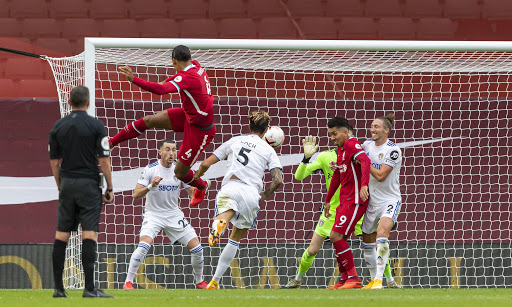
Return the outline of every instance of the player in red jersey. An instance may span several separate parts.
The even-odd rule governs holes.
[[[109,140],[111,148],[124,141],[136,137],[149,128],[162,128],[179,132],[184,132],[182,144],[179,149],[178,161],[175,170],[175,174],[178,179],[187,184],[195,187],[194,194],[190,204],[192,206],[199,204],[204,198],[205,192],[210,184],[209,180],[194,179],[191,168],[203,150],[214,138],[216,130],[213,120],[213,104],[214,98],[211,93],[209,78],[205,71],[196,60],[192,60],[189,48],[180,44],[174,48],[172,54],[172,63],[177,73],[164,81],[159,83],[147,81],[134,76],[131,68],[127,66],[120,67],[119,71],[131,82],[145,90],[160,95],[171,93],[180,93],[182,107],[168,109],[155,114],[146,116],[126,126],[119,133]]]
[[[353,232],[356,224],[361,218],[367,209],[369,195],[368,188],[370,176],[370,160],[362,148],[361,144],[357,140],[352,134],[352,128],[347,119],[340,117],[335,117],[328,121],[329,135],[337,147],[337,160],[336,165],[337,169],[334,172],[325,202],[324,213],[326,217],[332,216],[329,212],[331,199],[337,189],[341,185],[339,197],[340,197],[340,204],[336,211],[335,221],[329,237],[336,251],[336,257],[341,276],[340,282],[331,287],[333,289],[339,289],[361,288],[362,283],[358,276],[356,271],[352,252],[346,240]]]

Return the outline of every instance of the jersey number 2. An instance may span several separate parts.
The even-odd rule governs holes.
[[[239,153],[238,152],[239,157],[237,157],[237,161],[241,163],[242,165],[246,166],[249,162],[249,158],[246,154],[246,153],[250,153],[251,151],[250,149],[244,148],[242,147]],[[243,159],[243,161],[240,160],[240,157],[244,158]]]

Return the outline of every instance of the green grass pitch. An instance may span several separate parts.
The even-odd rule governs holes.
[[[512,306],[512,289],[422,289],[346,290],[300,289],[288,290],[284,289],[274,290],[269,289],[259,290],[221,290],[217,291],[197,290],[108,290],[104,292],[117,296],[113,299],[82,299],[80,290],[69,290],[70,299],[55,299],[51,297],[53,290],[13,290],[1,289],[0,294],[0,306],[92,306],[96,307],[105,306],[113,307],[130,306],[146,307],[153,306],[182,306],[193,307],[204,306],[227,307],[261,306],[266,307],[277,306],[281,307],[304,306],[312,307],[339,306],[349,307],[358,306],[406,307],[427,306],[462,306],[466,307],[475,306],[495,307],[500,306]]]

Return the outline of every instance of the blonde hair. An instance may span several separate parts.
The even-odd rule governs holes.
[[[390,130],[392,129],[395,118],[394,114],[392,113],[390,113],[383,117],[378,117],[376,118],[382,120],[385,126]]]
[[[268,113],[262,110],[256,110],[258,111],[254,111],[250,112],[249,117],[250,129],[252,132],[261,133],[259,134],[264,133],[267,128],[268,127],[271,120],[271,119]]]

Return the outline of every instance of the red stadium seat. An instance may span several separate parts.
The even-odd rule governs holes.
[[[378,23],[378,39],[388,39],[390,40],[395,39],[414,40],[416,36],[416,25],[411,18],[391,17],[386,17],[380,19]]]
[[[111,19],[120,18],[118,19],[128,18],[128,6],[126,0],[91,0],[90,18],[97,19]]]
[[[46,61],[36,58],[20,56],[13,58],[8,58],[5,65],[5,72],[4,76],[7,78],[18,79],[18,80],[25,79],[42,79],[50,76],[45,75],[45,72],[50,72],[49,65]],[[52,73],[47,73],[49,75]]]
[[[0,89],[2,89],[0,92],[0,98],[11,98],[18,97],[19,95],[19,82],[15,82],[11,79],[0,79]]]
[[[131,18],[141,19],[146,18],[168,18],[169,14],[170,4],[167,0],[153,0],[151,1],[133,1],[129,2],[129,13]]]
[[[242,18],[247,16],[247,9],[245,1],[233,0],[210,0],[209,5],[209,17],[214,19],[229,18]]]
[[[423,40],[446,40],[453,39],[455,35],[457,28],[457,24],[453,20],[446,18],[422,18],[418,21],[417,34],[417,38]]]
[[[247,18],[237,18],[233,19],[223,19],[219,21],[218,26],[219,34],[219,38],[226,38],[239,39],[246,38],[257,38],[257,30],[255,22],[251,19]]]
[[[136,21],[132,19],[108,19],[103,21],[101,28],[100,33],[102,37],[139,37],[140,30],[138,26]]]
[[[338,39],[373,39],[377,38],[377,24],[373,18],[361,17],[347,17],[341,19],[338,30]]]
[[[147,37],[152,38],[150,37],[161,38],[175,38],[179,37],[179,24],[172,19],[166,19],[147,19],[143,20],[140,24],[141,37]]]
[[[418,17],[443,17],[443,4],[438,0],[406,0],[404,7],[404,16],[411,17],[411,18]]]
[[[9,4],[8,6],[9,1],[7,0],[0,0],[0,7],[5,8],[0,10],[0,18],[5,18],[9,17]]]
[[[62,38],[40,38],[35,40],[34,44],[39,47],[57,52],[62,53],[67,56],[76,55],[76,44],[70,42],[70,40]],[[82,43],[82,52],[83,50],[83,41]]]
[[[293,17],[320,17],[325,16],[325,6],[324,2],[320,1],[315,1],[293,0],[288,0],[287,7]]]
[[[258,25],[258,37],[266,39],[282,39],[284,38],[289,39],[294,38],[298,38],[297,30],[291,21],[288,17],[272,17],[270,18],[262,18]]]
[[[334,18],[324,17],[305,17],[300,19],[299,23],[299,27],[306,39],[337,39],[337,26],[335,22]]]
[[[512,21],[511,19],[508,19],[504,20],[497,20],[496,23],[496,40],[512,41],[512,31],[509,30],[512,29]]]
[[[492,0],[483,0],[482,9],[483,15],[482,17],[484,18],[511,19],[512,15],[512,1]]]
[[[49,97],[54,98],[58,97],[57,89],[52,77],[52,80],[21,80],[20,85],[19,97]]]
[[[385,1],[381,0],[366,0],[365,11],[365,16],[372,17],[385,17],[402,16],[402,9],[401,5],[400,0],[389,0]]]
[[[82,39],[85,37],[99,37],[99,30],[100,26],[98,21],[93,19],[66,19],[63,21],[62,34],[63,38],[74,39]]]
[[[472,18],[476,19],[481,17],[481,8],[479,2],[481,0],[445,0],[445,18]]]
[[[12,18],[0,18],[0,37],[21,37],[22,30],[21,28],[22,22],[16,19]]]
[[[84,0],[75,1],[63,0],[51,0],[49,7],[49,14],[51,18],[57,18],[61,19],[68,18],[88,18],[89,14],[90,6],[89,2]]]
[[[49,9],[48,8],[48,4],[46,1],[36,0],[18,0],[14,1],[10,1],[8,6],[10,7],[10,16],[13,18],[47,18]]]
[[[58,22],[54,19],[25,19],[22,24],[23,36],[31,38],[52,37],[60,37],[61,28]]]
[[[326,15],[332,17],[360,17],[364,15],[364,7],[363,3],[359,0],[346,0],[342,1],[336,0],[328,0],[326,6]]]
[[[192,19],[207,18],[208,6],[208,2],[205,0],[187,0],[185,5],[183,5],[183,2],[179,0],[173,0],[172,5],[169,12],[170,17],[172,18],[185,20],[186,19]]]
[[[217,32],[217,28],[216,24],[213,20],[209,19],[187,19],[182,22],[181,27],[181,37],[186,38],[217,38],[218,33]]]
[[[466,19],[464,20],[459,20],[457,29],[456,34],[456,40],[496,40],[497,34],[493,29],[493,25],[491,21],[480,19]]]
[[[285,8],[284,9],[280,3],[280,0],[249,0],[248,5],[248,16],[252,18],[262,18],[279,17],[283,17],[287,16]]]

